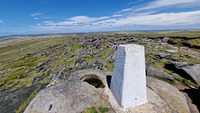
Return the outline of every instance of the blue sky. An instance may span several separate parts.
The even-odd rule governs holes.
[[[112,0],[0,0],[0,35],[23,34],[57,33],[85,32],[108,31],[141,30],[162,30],[195,29],[200,29],[200,0],[118,0],[120,1]]]

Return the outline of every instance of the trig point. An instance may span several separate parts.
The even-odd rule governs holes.
[[[127,45],[120,45],[117,50],[115,54],[115,59],[114,68],[112,76],[110,88],[113,94],[120,106],[124,109],[131,108],[129,107],[134,107],[139,105],[144,104],[147,102],[146,85],[145,63],[145,60],[144,47],[139,45],[129,44]]]

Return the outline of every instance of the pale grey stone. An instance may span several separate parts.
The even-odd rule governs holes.
[[[170,75],[166,73],[161,70],[158,70],[150,66],[147,70],[147,75],[150,76],[162,78],[168,79],[172,81],[174,81],[174,78]]]

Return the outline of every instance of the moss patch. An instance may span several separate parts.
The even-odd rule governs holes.
[[[97,107],[92,107],[84,110],[82,113],[105,113],[109,111],[109,108],[101,106]]]

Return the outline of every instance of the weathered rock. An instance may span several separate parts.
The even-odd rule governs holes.
[[[113,48],[114,46],[114,44],[113,43],[109,43],[107,46],[107,48]]]
[[[104,64],[103,62],[98,60],[95,60],[91,62],[89,66],[89,68],[96,69],[97,69],[101,70]]]
[[[109,61],[114,62],[115,58],[115,54],[111,53],[106,60],[107,61]]]
[[[168,37],[164,37],[162,40],[162,42],[166,43],[171,39]]]
[[[103,89],[101,88],[96,88],[88,83],[83,81],[82,80],[83,77],[88,75],[94,75],[92,76],[98,75],[98,76],[99,80],[102,80],[103,84],[104,84],[106,80],[101,78],[104,75],[105,78],[105,74],[101,73],[97,71],[87,70],[84,71],[79,71],[74,73],[77,76],[73,76],[66,81],[62,83],[49,87],[39,92],[29,105],[24,112],[25,113],[47,113],[51,112],[64,113],[79,113],[83,112],[86,108],[90,108],[97,105],[97,106],[102,104],[100,103],[107,103],[105,107],[108,107],[110,111],[110,113],[112,112],[112,108],[109,107],[109,103],[107,101],[104,97],[103,94]],[[98,74],[103,74],[101,75]]]
[[[174,87],[167,83],[162,81],[158,80],[148,77],[147,78],[147,86],[154,91],[167,103],[169,108],[170,108],[171,112],[172,113],[189,113],[189,110],[185,96]]]
[[[191,63],[187,62],[170,62],[173,63],[176,68],[179,69],[186,66],[191,65],[193,65]]]
[[[157,54],[159,55],[158,56],[161,58],[168,58],[172,55],[170,53],[162,52]]]
[[[191,113],[199,113],[198,109],[197,109],[196,105],[192,104],[193,103],[188,103],[188,107],[189,107]]]
[[[125,111],[120,108],[111,92],[108,87],[107,83],[109,81],[105,75],[111,75],[111,73],[107,73],[99,70],[82,70],[72,73],[69,79],[62,83],[57,83],[56,85],[52,86],[40,91],[27,107],[24,113],[47,113],[51,112],[64,113],[79,113],[83,111],[87,108],[91,108],[92,107],[101,105],[105,107],[109,108],[109,111],[105,113],[161,113],[189,113],[189,111],[186,100],[182,93],[181,93],[174,87],[167,83],[153,78],[147,77],[147,90],[148,102],[146,104],[125,110]],[[104,85],[104,87],[95,88],[92,83],[87,82],[89,76],[94,76],[100,80]]]
[[[167,52],[174,53],[178,52],[178,49],[170,49],[166,50]]]
[[[168,79],[172,81],[174,81],[174,78],[170,75],[160,70],[158,70],[150,66],[147,70],[147,75],[150,76],[162,78]]]
[[[79,66],[84,62],[86,61],[80,58],[78,59],[76,59],[74,64],[74,68],[78,67]]]
[[[198,85],[200,85],[200,64],[193,64],[195,65],[191,65],[183,67],[182,70],[184,70],[187,74],[191,76]]]
[[[42,80],[45,76],[46,75],[40,75],[42,76],[37,76],[32,79],[32,83],[37,83]]]
[[[181,75],[183,77],[187,79],[190,79],[197,83],[199,86],[200,84],[200,70],[199,72],[200,68],[200,64],[193,64],[186,62],[169,62],[165,67],[169,69],[173,70],[177,73]]]
[[[88,65],[88,63],[87,62],[83,62],[82,67],[82,69],[86,69]]]
[[[19,75],[18,78],[21,79],[25,77],[25,75],[23,74],[21,75]]]
[[[49,60],[47,61],[42,63],[38,63],[36,67],[34,68],[38,71],[36,72],[39,72],[45,68],[43,66],[48,64],[52,62],[53,61]]]
[[[142,43],[147,43],[153,41],[152,39],[145,38],[141,38]]]
[[[150,77],[147,77],[147,95],[148,103],[132,108],[128,109],[127,108],[124,112],[117,103],[109,89],[108,88],[107,93],[109,96],[109,100],[111,104],[111,105],[116,113],[190,113],[185,96],[180,92],[179,91],[179,90],[167,83]]]
[[[195,58],[200,59],[199,55],[200,53],[187,47],[180,47],[179,51],[182,53],[186,54],[191,57]]]
[[[174,61],[176,61],[180,58],[177,56],[173,56],[172,59]]]
[[[138,38],[130,38],[132,39],[128,39],[127,43],[131,43],[139,41],[138,40]]]
[[[36,67],[34,68],[39,68],[45,65],[45,63],[38,63]]]

